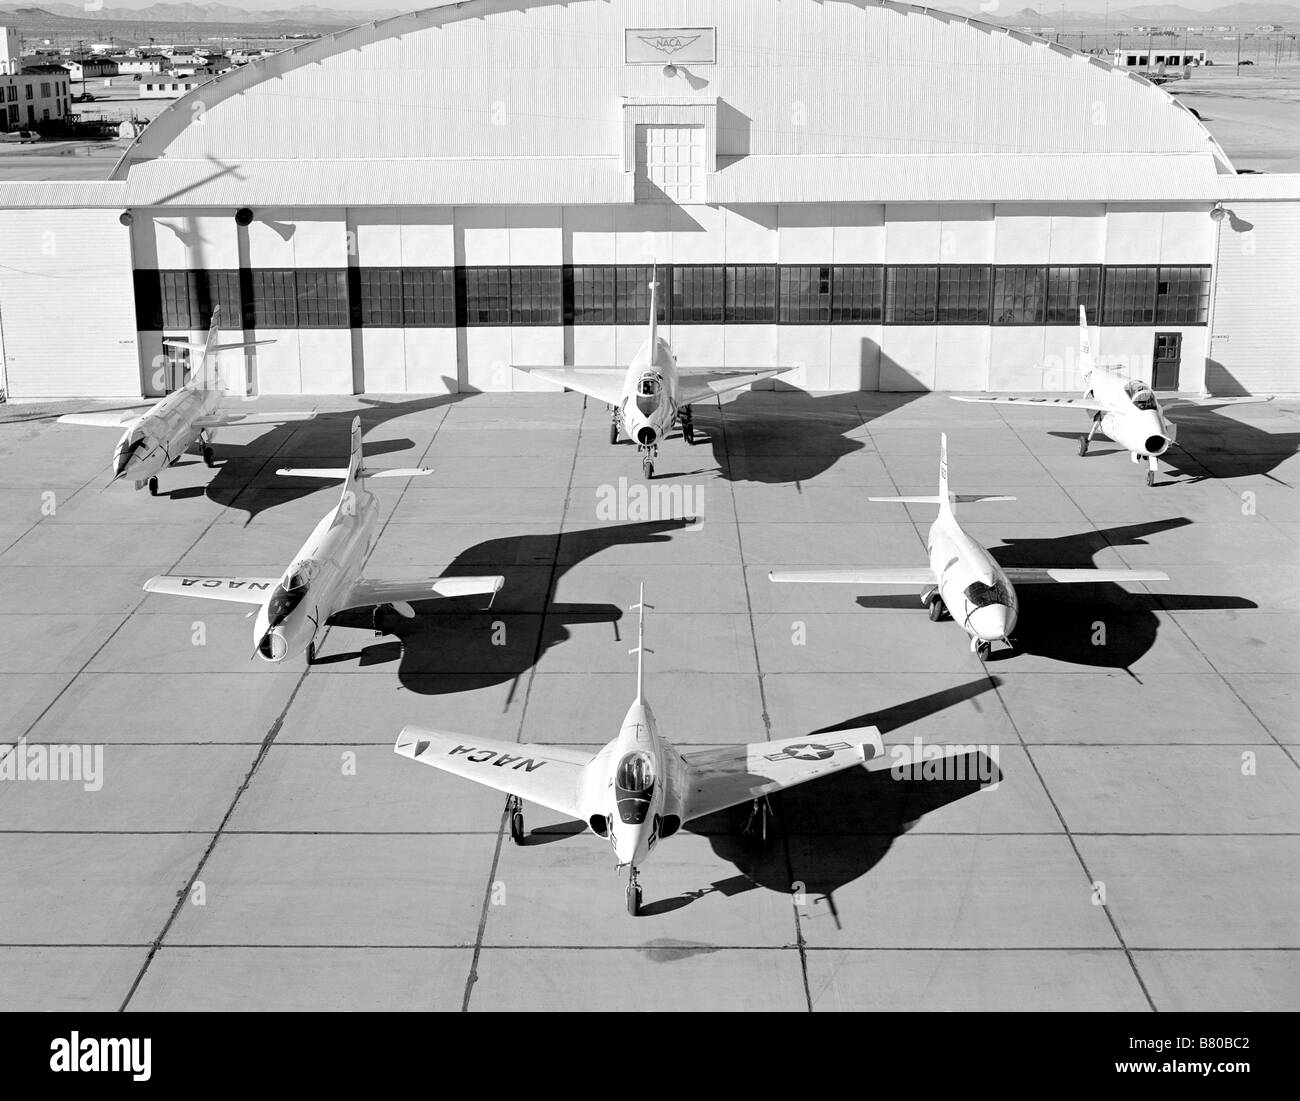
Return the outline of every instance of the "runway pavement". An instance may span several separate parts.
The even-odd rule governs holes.
[[[216,472],[194,457],[162,474],[160,498],[106,484],[114,433],[52,424],[61,407],[0,407],[0,740],[27,752],[59,743],[102,747],[100,782],[0,779],[0,1009],[1300,1009],[1300,722],[1296,710],[1300,647],[1300,408],[1294,401],[1186,412],[1157,486],[1106,440],[1077,456],[1084,415],[954,404],[941,395],[755,393],[695,411],[707,444],[664,443],[655,485],[682,490],[644,503],[634,447],[608,444],[608,413],[573,394],[307,400],[322,412],[314,422],[220,432]],[[784,794],[766,845],[740,837],[747,809],[706,818],[663,843],[642,870],[646,914],[629,918],[607,843],[537,806],[526,806],[529,844],[510,844],[500,795],[396,756],[391,746],[407,722],[479,736],[596,746],[613,736],[634,691],[632,602],[643,579],[649,604],[646,691],[667,736],[686,749],[878,724],[887,742],[963,744],[996,783],[847,772]],[[424,604],[376,638],[363,614],[331,627],[315,666],[254,660],[246,607],[144,594],[143,580],[166,571],[277,575],[339,492],[333,483],[275,477],[276,466],[338,466],[357,409],[374,465],[432,465],[433,477],[374,483],[385,512],[369,575],[502,572],[507,582],[490,611],[474,600]],[[1169,583],[1023,588],[1017,651],[978,661],[957,624],[929,622],[914,590],[769,584],[769,568],[921,565],[932,507],[868,503],[869,494],[935,493],[939,430],[948,431],[953,491],[1015,493],[1017,502],[963,506],[958,515],[1009,564],[1152,566],[1168,571]],[[263,400],[256,408],[303,408],[302,398]]]

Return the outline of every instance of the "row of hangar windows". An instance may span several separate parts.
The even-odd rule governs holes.
[[[659,320],[671,324],[698,324],[1075,325],[1080,303],[1103,325],[1202,325],[1207,321],[1209,266],[763,265],[666,265],[657,267]],[[650,265],[188,270],[137,271],[135,275],[138,330],[201,330],[218,304],[228,325],[241,318],[245,329],[312,328],[601,325],[647,323],[649,316]]]

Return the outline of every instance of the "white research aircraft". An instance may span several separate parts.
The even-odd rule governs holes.
[[[1093,414],[1089,432],[1080,438],[1079,455],[1086,455],[1090,443],[1098,430],[1129,451],[1134,464],[1144,458],[1148,461],[1147,486],[1155,485],[1159,459],[1176,441],[1177,426],[1169,421],[1151,386],[1139,380],[1126,377],[1116,369],[1094,363],[1085,307],[1079,306],[1079,366],[1086,389],[1082,399],[951,396],[956,401],[1027,406],[1061,406],[1087,410]],[[1272,400],[1268,398],[1249,398],[1242,400],[1214,399],[1214,404],[1240,404]]]
[[[318,524],[282,577],[229,577],[186,575],[157,575],[143,585],[148,592],[257,604],[253,652],[269,662],[279,662],[305,649],[308,665],[314,661],[317,641],[332,615],[351,609],[373,607],[376,632],[382,607],[391,607],[408,620],[416,615],[408,602],[480,594],[496,595],[505,580],[500,576],[456,576],[405,581],[368,579],[359,575],[375,541],[379,511],[376,497],[365,487],[366,478],[419,476],[433,473],[429,468],[365,469],[360,418],[352,419],[351,456],[348,468],[281,468],[277,475],[345,479],[340,502]]]
[[[1016,500],[1005,495],[953,495],[948,488],[947,444],[946,433],[941,435],[938,496],[869,497],[874,502],[937,504],[940,512],[930,528],[927,543],[930,566],[922,568],[882,568],[859,570],[806,571],[773,571],[768,574],[772,582],[789,582],[900,585],[918,584],[925,586],[920,599],[936,622],[946,613],[960,621],[970,640],[971,648],[981,659],[989,657],[994,641],[1013,647],[1010,637],[1019,613],[1014,583],[1093,583],[1170,580],[1164,571],[1098,568],[1001,567],[989,552],[963,530],[956,519],[953,504]]]
[[[648,336],[627,367],[558,368],[512,365],[517,370],[582,393],[611,406],[610,444],[616,444],[621,430],[638,445],[645,477],[653,477],[659,442],[680,422],[683,437],[689,446],[696,443],[690,404],[711,398],[794,368],[761,369],[756,371],[680,368],[667,341],[657,334],[657,279],[649,281],[650,299]]]
[[[267,424],[310,419],[315,415],[309,412],[253,413],[222,412],[225,396],[217,370],[217,354],[276,342],[271,340],[218,343],[220,307],[213,311],[208,337],[201,346],[182,339],[165,339],[165,346],[199,351],[199,356],[188,381],[144,412],[70,414],[59,417],[57,423],[116,428],[123,432],[113,457],[113,481],[129,477],[137,491],[147,485],[152,496],[158,494],[158,474],[199,443],[205,465],[214,466],[213,443],[215,429],[235,425]]]
[[[618,869],[628,868],[627,909],[634,917],[640,911],[642,893],[637,872],[660,840],[673,836],[686,822],[747,802],[754,804],[750,823],[761,817],[765,828],[767,795],[859,764],[877,772],[896,763],[885,755],[879,730],[874,725],[838,730],[832,734],[737,745],[683,754],[662,736],[643,690],[644,646],[644,584],[638,602],[638,646],[628,652],[638,654],[636,697],[627,712],[618,735],[595,754],[581,749],[471,738],[414,726],[404,726],[395,744],[395,753],[507,793],[512,841],[524,844],[523,798],[584,822],[597,835],[610,841]]]

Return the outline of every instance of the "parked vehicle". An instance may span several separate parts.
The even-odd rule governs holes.
[[[95,96],[87,92],[71,96],[71,102],[93,102],[97,99]]]
[[[41,140],[40,134],[34,131],[26,130],[20,130],[4,133],[0,133],[0,141],[15,143],[33,143]]]

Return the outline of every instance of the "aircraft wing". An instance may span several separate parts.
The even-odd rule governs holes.
[[[143,588],[148,592],[261,605],[280,582],[278,577],[237,577],[202,575],[157,575],[145,582]]]
[[[1005,404],[1026,406],[1067,407],[1090,411],[1112,411],[1112,406],[1100,402],[1071,398],[1026,398],[1010,396],[984,397],[949,395],[952,400],[973,403]]]
[[[679,404],[684,405],[710,398],[793,369],[789,366],[769,369],[733,371],[702,369],[679,368],[679,387],[678,398]]]
[[[360,579],[355,582],[335,611],[374,606],[382,604],[467,596],[481,594],[495,596],[504,583],[504,577],[499,575],[485,576],[463,576],[432,578],[417,580],[390,580]]]
[[[127,412],[109,412],[74,414],[68,414],[58,417],[56,423],[81,425],[85,426],[115,428],[120,431],[124,429],[142,416],[142,412],[136,411]]]
[[[627,376],[627,369],[618,367],[568,368],[548,368],[513,365],[514,369],[560,385],[566,388],[580,392],[606,404],[617,405],[622,401],[624,384]]]
[[[683,820],[687,821],[851,767],[865,765],[885,755],[879,729],[868,726],[772,742],[751,743],[685,754],[687,785],[683,806]]]
[[[312,412],[286,412],[268,413],[219,413],[214,415],[195,418],[191,423],[196,428],[215,428],[242,425],[275,424],[313,419],[316,414]]]
[[[591,753],[564,747],[542,746],[468,737],[407,725],[398,736],[394,749],[397,754],[539,804],[574,818],[584,818],[579,802],[584,770],[593,758]]]
[[[1145,569],[1113,569],[1101,568],[1091,569],[1024,567],[1004,567],[1003,571],[1013,585],[1043,583],[1099,583],[1133,581],[1169,581],[1169,577],[1164,571]]]
[[[836,583],[866,585],[874,584],[887,585],[929,585],[935,582],[934,572],[928,567],[913,568],[883,568],[856,570],[796,571],[769,571],[769,579],[774,582],[819,583]]]

